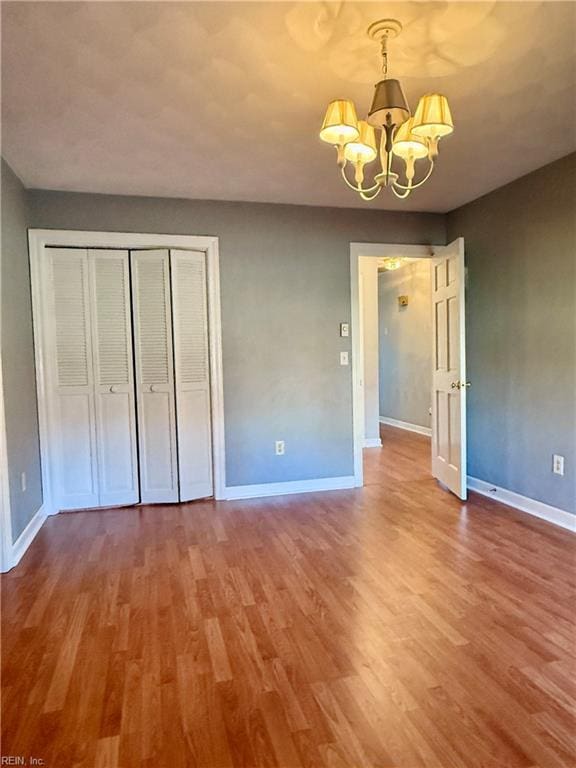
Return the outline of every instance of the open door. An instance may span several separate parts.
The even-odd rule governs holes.
[[[463,500],[467,497],[466,432],[466,391],[470,384],[466,380],[465,335],[465,289],[464,238],[459,238],[446,246],[434,248],[435,256],[432,261],[433,363],[432,392],[432,474],[451,491]]]

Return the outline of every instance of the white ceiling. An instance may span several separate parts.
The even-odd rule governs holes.
[[[391,3],[253,2],[2,3],[3,154],[28,187],[178,197],[366,207],[443,212],[453,208],[576,149],[576,4],[569,2],[411,2]],[[378,47],[365,36],[365,27],[375,19],[392,16],[404,23],[403,35],[391,45],[390,75],[401,78],[413,109],[421,93],[436,89],[450,97],[456,132],[441,143],[438,166],[430,182],[407,201],[397,201],[386,192],[372,204],[357,200],[338,177],[334,150],[317,139],[326,102],[337,97],[352,97],[360,114],[368,109],[380,66]]]

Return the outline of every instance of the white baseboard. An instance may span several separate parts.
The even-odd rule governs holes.
[[[365,438],[364,441],[363,447],[366,448],[377,448],[382,447],[382,442],[380,438]]]
[[[271,496],[347,489],[355,487],[355,476],[340,476],[342,477],[325,478],[297,481],[280,482],[257,485],[234,486],[225,488],[225,500],[235,500]]]
[[[47,507],[43,504],[34,515],[12,546],[11,562],[7,563],[7,571],[18,564],[42,526],[48,514]]]
[[[467,484],[469,489],[489,498],[493,499],[509,506],[567,529],[576,532],[576,515],[538,501],[476,478],[467,476]]]
[[[418,425],[387,417],[380,416],[379,420],[381,424],[385,424],[391,426],[431,437],[431,428]]]

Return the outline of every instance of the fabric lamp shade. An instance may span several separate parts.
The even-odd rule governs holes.
[[[358,122],[354,105],[351,100],[343,99],[333,101],[328,105],[320,133],[321,140],[334,145],[343,145],[357,139],[359,135]]]
[[[399,81],[395,79],[385,79],[376,84],[372,105],[368,117],[368,123],[374,127],[379,128],[388,123],[396,125],[402,124],[410,115],[408,104],[401,85]]]
[[[454,129],[453,122],[447,98],[440,94],[431,93],[421,97],[414,115],[412,131],[416,135],[429,138],[439,138],[452,133]]]
[[[420,159],[426,157],[428,153],[428,148],[425,139],[421,136],[419,136],[413,132],[413,125],[414,119],[410,118],[399,127],[395,134],[393,142],[392,152],[397,156],[405,159],[411,155],[415,159]]]
[[[364,164],[371,162],[377,157],[378,153],[376,146],[376,141],[374,128],[365,121],[359,121],[358,125],[359,133],[359,137],[354,141],[347,143],[344,151],[345,157],[348,161],[356,163],[360,162]]]

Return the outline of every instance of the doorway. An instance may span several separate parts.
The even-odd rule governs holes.
[[[430,437],[429,464],[432,476],[461,499],[466,499],[466,392],[470,382],[466,382],[464,267],[464,241],[460,238],[447,246],[428,246],[408,244],[351,244],[351,275],[354,447],[355,482],[358,487],[364,484],[363,448],[381,446],[381,417],[386,429],[400,429]],[[387,352],[388,358],[381,386],[379,361]],[[378,271],[387,263],[397,268]]]

